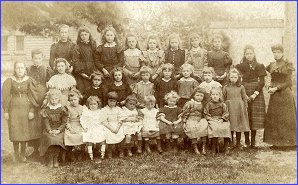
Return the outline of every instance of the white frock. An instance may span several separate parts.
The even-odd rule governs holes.
[[[142,119],[139,115],[138,111],[136,109],[134,110],[130,110],[125,107],[123,107],[122,116],[122,120],[124,120],[128,118],[137,118],[137,121],[123,121],[122,127],[125,135],[132,135],[140,132],[143,126],[143,124],[141,120]]]

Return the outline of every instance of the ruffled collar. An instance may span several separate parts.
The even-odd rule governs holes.
[[[116,87],[122,86],[123,84],[123,82],[122,81],[118,82],[115,81],[114,84]]]
[[[178,48],[179,49],[174,49],[170,48],[171,51],[178,51],[180,49]]]
[[[108,43],[107,41],[104,45],[104,47],[114,47],[118,44],[116,42]]]
[[[90,40],[86,41],[81,40],[81,43],[85,44],[89,44]]]
[[[26,75],[20,80],[18,80],[15,76],[11,76],[11,79],[19,83],[22,82],[26,81],[30,78]]]
[[[193,81],[195,80],[191,77],[187,78],[183,77],[179,79],[181,80],[179,81]]]
[[[124,51],[125,55],[128,56],[132,56],[139,57],[141,55],[141,51],[139,49],[135,48],[133,49],[128,49]]]
[[[51,77],[51,79],[47,82],[47,86],[50,88],[55,88],[61,90],[68,90],[74,86],[76,85],[76,81],[73,76],[70,75],[66,73],[62,74],[57,74]]]
[[[195,101],[194,99],[189,100],[194,103],[201,104],[203,103],[201,102]]]
[[[145,83],[142,79],[141,83],[144,85],[147,85],[151,83],[150,81],[146,82]]]
[[[147,52],[151,54],[153,53],[157,53],[159,49],[157,48],[153,50],[148,49]]]
[[[192,47],[191,50],[192,51],[197,52],[202,50],[202,48],[201,47],[197,47],[197,48]]]
[[[52,110],[62,107],[62,105],[60,103],[54,106],[48,103],[47,107],[50,107],[48,108]]]

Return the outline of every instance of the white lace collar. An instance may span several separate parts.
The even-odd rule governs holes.
[[[118,82],[115,81],[114,84],[116,87],[122,86],[123,84],[123,82],[122,81]]]
[[[157,48],[153,50],[148,49],[147,52],[150,53],[154,53],[158,52],[159,49]]]
[[[141,51],[139,49],[135,48],[133,49],[128,49],[124,51],[126,57],[127,56],[137,56],[137,57],[141,55]]]
[[[182,81],[192,81],[195,80],[191,77],[187,78],[183,77],[179,80]]]
[[[19,83],[22,82],[26,81],[30,78],[29,77],[25,75],[21,80],[18,80],[15,76],[11,76],[11,79]]]
[[[151,83],[150,81],[146,82],[145,83],[142,79],[141,83],[144,85],[147,85]]]
[[[48,105],[47,106],[51,109],[53,110],[59,108],[63,106],[60,104],[60,103],[54,106],[48,103]]]
[[[108,43],[107,41],[104,45],[104,47],[114,47],[118,44],[116,42]]]
[[[177,105],[171,107],[167,105],[165,105],[165,107],[170,108],[177,108]]]

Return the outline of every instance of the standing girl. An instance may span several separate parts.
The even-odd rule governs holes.
[[[140,111],[144,118],[143,119],[143,127],[141,131],[141,134],[145,142],[145,149],[147,153],[151,153],[150,145],[149,143],[150,139],[158,141],[157,142],[157,149],[159,153],[162,153],[161,143],[159,131],[159,123],[157,119],[157,117],[159,110],[155,108],[154,108],[156,101],[155,97],[152,95],[144,96],[145,108],[141,109]]]
[[[33,118],[38,115],[34,115],[35,109],[39,106],[36,100],[35,88],[33,84],[33,80],[26,75],[26,68],[24,62],[16,62],[14,65],[14,75],[5,80],[3,84],[2,93],[2,103],[4,114],[4,119],[8,121],[9,134],[9,138],[12,143],[13,141],[14,155],[14,162],[20,161],[25,162],[26,160],[25,154],[26,144],[28,141],[40,138],[42,134],[41,129],[41,125]],[[21,151],[19,151],[19,145],[21,145]]]
[[[228,154],[228,143],[231,137],[230,125],[229,120],[229,114],[228,109],[225,103],[223,102],[222,97],[222,92],[221,88],[212,88],[211,91],[211,101],[209,101],[206,105],[204,109],[204,114],[208,122],[208,138],[212,138],[212,154],[214,155],[216,154],[216,150],[217,148],[218,150],[219,146],[218,138],[224,138],[224,152]]]
[[[126,106],[122,108],[123,110],[123,121],[122,119],[123,124],[122,124],[124,135],[125,133],[125,140],[123,144],[126,149],[127,149],[128,155],[128,156],[132,156],[131,148],[132,148],[135,141],[138,148],[136,153],[142,153],[142,139],[141,130],[143,126],[142,122],[143,118],[137,110],[136,108],[137,104],[137,100],[135,96],[131,95],[130,95],[126,98],[125,103]]]
[[[82,157],[82,152],[84,152],[84,150],[83,146],[81,146],[83,143],[83,129],[80,123],[80,118],[82,114],[83,106],[80,105],[79,102],[82,97],[81,93],[76,89],[73,89],[68,95],[68,99],[70,103],[71,104],[65,107],[67,108],[69,115],[68,122],[67,122],[64,136],[64,140],[65,146],[67,146],[68,151],[70,152],[71,158],[74,162],[75,158],[74,152],[72,151],[75,145],[76,146],[81,147],[80,155],[78,156],[79,161]]]
[[[61,99],[62,95],[60,90],[54,89],[50,89],[47,95],[47,99],[48,103],[41,113],[43,118],[43,122],[45,126],[45,131],[44,129],[43,135],[41,139],[40,151],[40,155],[46,157],[47,165],[50,167],[58,167],[59,165],[58,158],[60,153],[62,153],[64,157],[63,158],[65,161],[65,151],[66,149],[64,143],[64,133],[66,124],[68,120],[68,112],[66,108],[61,104]]]
[[[251,133],[251,142],[249,139],[249,132],[245,132],[245,145],[254,147],[255,145],[256,130],[264,128],[265,116],[266,112],[265,107],[265,101],[263,92],[263,88],[265,84],[264,78],[267,74],[264,65],[257,62],[256,59],[254,49],[253,47],[248,45],[244,50],[244,55],[241,63],[236,66],[242,75],[243,84],[245,88],[246,92],[249,97],[248,110],[249,121]]]
[[[199,81],[201,79],[204,66],[207,66],[207,51],[200,46],[202,41],[202,34],[192,34],[190,37],[190,48],[187,53],[186,58],[186,62],[194,66],[194,70],[193,74],[196,79],[197,80]]]
[[[167,63],[162,66],[162,77],[155,80],[154,83],[154,89],[156,100],[157,98],[157,103],[158,107],[162,107],[165,105],[165,101],[164,98],[166,94],[173,90],[173,91],[177,91],[177,82],[173,76],[173,72],[174,68],[172,64]]]
[[[191,139],[191,144],[192,142],[193,149],[196,154],[200,154],[198,147],[198,141],[200,140],[202,143],[202,154],[206,156],[206,148],[208,123],[206,119],[204,118],[203,117],[204,105],[203,105],[205,94],[205,90],[200,88],[197,88],[193,94],[190,101],[186,102],[183,108],[183,118],[185,122],[184,127],[184,131],[187,136]]]
[[[110,92],[114,91],[117,93],[118,97],[117,101],[121,106],[125,105],[125,100],[127,96],[132,94],[132,91],[128,83],[126,78],[123,74],[123,69],[119,67],[112,69],[111,75],[113,78],[113,83],[108,84],[107,87],[107,91]]]
[[[77,83],[77,89],[81,92],[82,92],[91,85],[90,76],[96,69],[95,66],[95,61],[96,43],[91,34],[90,29],[85,26],[83,26],[79,28],[77,38],[77,45],[78,51],[76,57],[76,59],[74,65],[74,69],[73,73],[76,79]]]
[[[59,26],[59,32],[60,40],[56,43],[52,44],[50,50],[50,55],[49,64],[53,71],[54,70],[57,68],[55,61],[59,58],[64,58],[67,62],[67,66],[69,67],[69,71],[67,72],[71,73],[72,72],[74,63],[78,62],[76,60],[75,62],[78,52],[76,46],[70,39],[69,36],[69,26],[64,24],[63,24]]]
[[[231,126],[232,136],[232,144],[233,142],[233,132],[236,132],[236,147],[239,148],[240,146],[241,136],[241,132],[249,132],[250,128],[249,127],[248,115],[247,110],[247,97],[244,86],[242,85],[241,84],[241,78],[240,74],[237,70],[237,69],[234,68],[229,71],[227,78],[228,76],[227,84],[223,89],[223,93],[224,99],[229,111],[229,118]]]
[[[123,70],[126,77],[127,75],[128,79],[128,83],[129,85],[135,83],[139,81],[139,77],[140,73],[139,71],[142,65],[142,52],[139,47],[138,41],[136,36],[132,34],[128,34],[130,35],[127,35],[125,43],[126,49],[124,52],[124,63]]]
[[[108,27],[104,29],[102,36],[102,42],[103,44],[98,46],[96,52],[95,66],[102,72],[107,79],[110,79],[107,77],[110,77],[110,73],[114,67],[122,67],[123,65],[123,53],[121,47],[120,47],[118,42],[116,30],[111,26],[108,26]]]
[[[214,69],[211,67],[204,67],[203,72],[203,77],[204,81],[199,85],[199,88],[203,88],[206,92],[206,101],[208,101],[210,100],[209,96],[210,98],[210,93],[212,88],[220,88],[223,86],[218,82],[213,80],[213,79],[215,75]]]
[[[47,83],[47,87],[50,89],[57,89],[61,91],[62,92],[61,103],[64,107],[64,105],[68,105],[68,94],[70,90],[76,86],[76,81],[74,77],[66,73],[67,69],[67,62],[66,60],[62,58],[59,58],[55,60],[56,66],[55,68],[57,71],[59,73],[51,77],[49,81]]]
[[[83,110],[81,118],[80,117],[80,122],[84,130],[83,135],[83,142],[86,143],[89,156],[92,161],[93,159],[93,145],[100,143],[101,145],[100,151],[99,151],[101,155],[101,159],[104,159],[106,146],[105,141],[106,137],[105,136],[105,128],[101,123],[102,119],[100,118],[102,117],[101,108],[102,104],[100,99],[96,96],[90,96],[89,98],[88,96],[86,103],[87,107],[84,107]]]
[[[167,103],[164,107],[160,108],[158,117],[160,121],[159,125],[160,133],[161,136],[165,136],[166,142],[168,146],[169,142],[169,141],[173,142],[172,148],[173,146],[176,152],[178,148],[178,138],[183,138],[184,136],[183,126],[182,119],[182,109],[176,105],[180,97],[179,96],[176,91],[172,91],[168,93],[167,93],[164,98]]]
[[[142,79],[141,81],[137,83],[132,85],[132,93],[135,94],[138,100],[140,108],[141,107],[145,107],[144,101],[144,97],[150,95],[154,95],[154,85],[153,83],[149,81],[151,73],[151,69],[149,67],[145,66],[143,66],[140,70],[141,79]]]
[[[112,153],[115,147],[115,144],[118,144],[119,153],[119,157],[124,157],[123,148],[119,145],[125,137],[122,126],[122,110],[121,108],[117,106],[117,101],[118,97],[116,92],[110,92],[107,94],[108,98],[108,102],[107,106],[104,107],[101,112],[102,118],[102,124],[107,128],[106,131],[106,142],[108,147],[108,151],[107,152],[108,158],[112,158]]]
[[[217,34],[215,34],[212,38],[212,50],[208,52],[207,56],[208,64],[209,67],[213,67],[215,71],[215,79],[223,85],[224,85],[226,77],[230,67],[232,64],[232,60],[228,52],[223,51],[222,46],[223,37],[221,35]]]
[[[181,77],[181,73],[180,71],[181,67],[185,62],[185,50],[182,50],[180,47],[181,40],[178,34],[171,34],[169,37],[169,44],[168,48],[165,52],[165,63],[171,63],[174,67],[174,74],[175,78],[179,78]]]
[[[190,100],[190,98],[193,93],[195,88],[199,86],[199,84],[195,79],[191,77],[191,75],[193,72],[193,66],[190,64],[186,63],[181,66],[181,69],[183,77],[179,79],[177,83],[178,93],[180,97],[178,104],[179,107],[182,108],[186,102]]]
[[[271,85],[268,91],[270,94],[270,98],[266,117],[264,135],[264,142],[271,144],[275,147],[292,146],[296,146],[296,107],[293,95],[293,92],[291,88],[292,84],[292,74],[294,70],[293,64],[287,61],[284,57],[284,49],[282,45],[278,44],[271,47],[274,56],[275,62],[269,63],[271,64],[265,68],[271,75]]]
[[[147,50],[143,52],[144,61],[147,66],[151,68],[151,73],[153,82],[160,74],[162,65],[163,65],[165,58],[165,54],[163,50],[161,50],[160,45],[160,43],[158,37],[154,35],[150,35],[148,38],[147,43]]]
[[[104,106],[106,103],[106,96],[107,90],[105,85],[103,85],[103,77],[102,73],[95,71],[97,72],[92,73],[90,76],[92,83],[92,85],[83,92],[83,97],[82,104],[85,105],[87,99],[91,96],[97,96],[102,102]]]

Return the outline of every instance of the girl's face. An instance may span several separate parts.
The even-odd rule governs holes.
[[[70,105],[74,106],[75,107],[79,105],[79,98],[76,96],[71,97],[69,99]]]
[[[108,99],[108,106],[111,107],[115,107],[117,102],[117,100],[113,99]]]
[[[198,102],[202,102],[204,98],[204,94],[203,93],[197,92],[194,96],[194,100]]]
[[[105,35],[106,40],[109,44],[110,43],[114,42],[115,38],[115,34],[111,31],[107,31]]]
[[[60,33],[60,38],[61,40],[66,41],[67,40],[69,36],[69,32],[68,28],[61,28]]]
[[[60,62],[56,64],[56,67],[59,74],[64,74],[66,71],[66,64],[64,62]]]
[[[16,75],[16,77],[21,78],[25,76],[25,70],[26,72],[25,64],[23,63],[17,63],[15,66],[14,70]]]
[[[283,56],[283,52],[279,50],[273,50],[274,59],[277,60],[281,59]]]
[[[211,82],[212,80],[212,78],[213,76],[211,72],[204,72],[203,75],[204,80],[207,82]]]
[[[43,55],[41,53],[39,54],[34,54],[32,58],[33,64],[33,65],[38,66],[40,66],[42,63],[43,59]]]
[[[172,70],[168,69],[164,69],[163,71],[163,75],[165,79],[170,79],[172,74]]]
[[[136,37],[130,36],[132,37],[127,37],[127,44],[130,49],[132,49],[136,48],[137,42]]]
[[[93,80],[92,81],[94,87],[99,87],[101,85],[102,81],[101,77],[99,76],[94,76]]]
[[[136,109],[136,105],[135,102],[131,101],[128,101],[126,104],[127,109],[131,110],[135,110]]]
[[[191,73],[192,73],[191,69],[185,68],[184,69],[183,67],[182,72],[183,77],[187,78],[190,77]]]
[[[147,109],[150,110],[154,108],[155,104],[155,102],[151,101],[150,102],[146,102],[146,104],[145,104]]]
[[[253,61],[253,60],[255,56],[254,51],[251,49],[246,49],[245,54],[244,53],[245,58],[249,61]]]
[[[170,47],[175,50],[177,50],[179,46],[179,40],[175,38],[174,38],[170,40]]]
[[[192,47],[197,48],[198,48],[201,42],[201,39],[199,38],[193,38],[192,40],[191,38],[191,43]]]
[[[154,39],[149,39],[148,44],[149,49],[152,50],[156,49],[157,47],[157,41]]]
[[[177,101],[177,99],[173,97],[169,97],[171,98],[168,98],[167,102],[168,106],[171,106],[169,107],[174,106],[175,106]]]
[[[120,71],[116,71],[114,74],[114,78],[116,82],[121,82],[122,80],[122,72]]]
[[[219,102],[220,97],[220,93],[218,91],[214,90],[215,91],[211,91],[211,99],[215,102]]]
[[[238,80],[239,77],[237,73],[231,73],[229,77],[229,79],[231,82],[231,83],[235,84]]]
[[[80,37],[83,42],[88,42],[89,41],[90,33],[84,31],[80,33]]]
[[[51,105],[56,106],[60,101],[59,97],[57,96],[51,96],[49,100]]]
[[[142,72],[141,77],[144,82],[148,82],[150,78],[150,73],[146,72],[144,73],[143,74]]]
[[[92,102],[89,102],[89,109],[93,111],[98,109],[99,107],[99,106],[98,102],[94,101],[90,101]]]
[[[222,43],[221,39],[217,38],[215,38],[212,43],[214,48],[219,49],[222,47]]]

